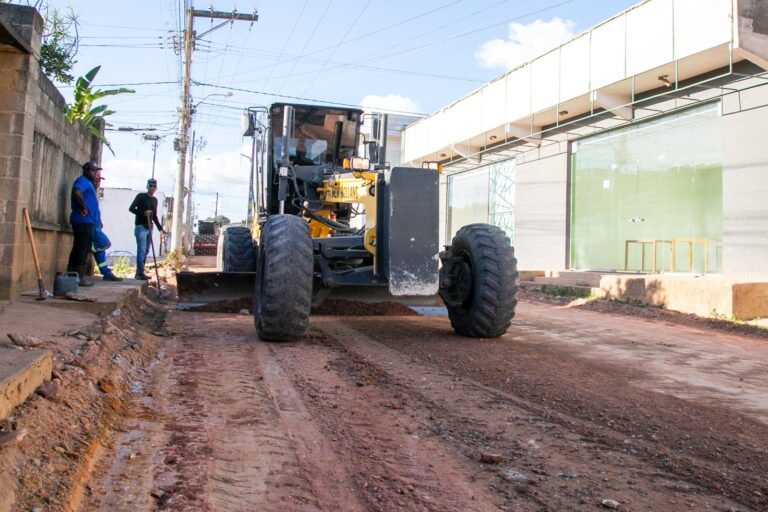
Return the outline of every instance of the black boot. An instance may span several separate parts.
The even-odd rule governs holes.
[[[84,287],[88,287],[95,286],[93,282],[85,276],[85,270],[86,266],[79,266],[76,270],[79,276],[79,280],[78,285]]]

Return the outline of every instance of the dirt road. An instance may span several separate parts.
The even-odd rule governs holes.
[[[130,385],[132,397],[124,423],[97,461],[79,510],[357,511],[632,510],[767,510],[768,498],[768,339],[522,300],[513,327],[499,340],[470,340],[453,335],[446,317],[312,317],[310,333],[298,343],[269,344],[256,340],[251,316],[171,311],[165,323],[172,333],[152,369]]]

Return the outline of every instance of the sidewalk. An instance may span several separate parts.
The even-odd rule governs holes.
[[[84,328],[95,322],[100,315],[109,314],[123,306],[146,282],[129,279],[119,282],[106,282],[96,278],[94,287],[80,288],[79,293],[95,301],[85,302],[48,298],[43,301],[36,301],[34,296],[22,296],[11,302],[4,302],[0,307],[0,419],[7,416],[44,382],[51,379],[53,366],[52,353],[44,348],[56,343],[56,336]],[[41,348],[24,348],[16,345],[7,337],[10,333],[23,336],[32,336]]]

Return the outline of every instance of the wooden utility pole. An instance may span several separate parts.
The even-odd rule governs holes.
[[[178,165],[174,190],[172,225],[171,251],[181,251],[181,245],[183,225],[182,217],[184,212],[183,198],[186,162],[186,153],[189,145],[188,134],[193,108],[190,101],[190,88],[191,80],[190,76],[191,58],[195,40],[202,37],[226,24],[236,21],[248,21],[252,23],[258,20],[258,16],[256,12],[252,14],[239,14],[235,11],[225,12],[211,10],[197,10],[189,8],[186,13],[186,21],[184,34],[183,47],[182,86],[179,126],[175,143]],[[193,30],[193,21],[197,17],[224,20],[223,22],[205,32],[198,37]]]

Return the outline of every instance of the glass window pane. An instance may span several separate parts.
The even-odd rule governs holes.
[[[722,233],[722,169],[721,126],[716,103],[652,121],[584,139],[572,146],[571,195],[571,268],[606,270],[720,272],[722,267],[721,255]]]
[[[489,190],[488,186],[489,174],[488,166],[475,170],[455,175],[449,177],[448,190],[448,215],[449,235],[451,239],[462,226],[474,223],[487,223],[489,211]]]
[[[490,223],[502,229],[514,244],[514,208],[515,186],[515,159],[504,160],[490,165],[490,198],[489,215]]]

